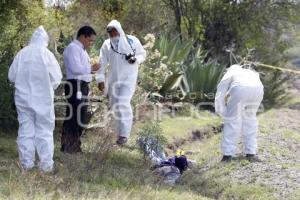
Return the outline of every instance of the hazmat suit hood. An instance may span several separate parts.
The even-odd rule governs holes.
[[[235,70],[242,69],[242,66],[238,64],[235,64],[231,66],[227,69],[230,70]]]
[[[123,54],[133,53],[131,48],[127,40],[127,37],[119,21],[115,20],[112,20],[107,26],[107,27],[111,27],[115,28],[120,35],[118,46],[118,52],[122,53]]]
[[[43,26],[39,26],[34,32],[32,35],[31,39],[30,40],[29,45],[38,44],[36,45],[41,45],[45,47],[47,47],[49,42],[49,37]]]

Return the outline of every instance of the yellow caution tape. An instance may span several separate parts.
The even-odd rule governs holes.
[[[259,66],[266,67],[268,68],[282,71],[296,74],[300,75],[300,71],[290,69],[282,68],[270,65],[268,65],[261,63],[255,63],[255,62],[252,64]]]

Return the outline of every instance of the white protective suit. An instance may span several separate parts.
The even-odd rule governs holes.
[[[233,65],[228,70],[218,85],[215,101],[215,106],[216,112],[222,116],[224,120],[224,126],[221,144],[221,148],[223,155],[227,155],[234,156],[236,149],[237,138],[242,134],[246,154],[256,154],[257,145],[256,138],[258,130],[258,124],[256,114],[262,101],[264,92],[262,83],[261,82],[258,73],[251,69],[245,69],[238,65]]]
[[[10,81],[15,83],[15,102],[17,109],[19,125],[18,136],[17,141],[20,161],[24,169],[31,169],[35,164],[35,151],[36,149],[40,159],[39,167],[42,171],[51,171],[53,168],[53,155],[54,151],[53,132],[55,124],[54,103],[54,89],[56,89],[61,82],[62,76],[60,67],[54,55],[47,49],[49,38],[46,32],[41,25],[32,35],[29,45],[24,48],[18,53],[10,67],[8,76]]]
[[[146,52],[140,42],[135,36],[129,35],[125,35],[120,23],[116,20],[112,20],[107,27],[113,27],[117,30],[120,35],[120,39],[116,42],[109,39],[105,40],[100,50],[100,69],[96,77],[97,83],[105,82],[105,93],[109,98],[111,109],[113,110],[116,121],[117,133],[121,136],[128,138],[130,134],[132,125],[133,115],[131,106],[130,102],[135,90],[138,73],[138,66],[145,60],[146,56]],[[130,53],[135,52],[136,62],[133,64],[128,63],[124,55],[121,55],[112,50],[112,45],[116,51],[122,54],[126,54]],[[110,68],[108,74],[107,82],[105,80],[105,75],[106,67],[109,63]]]

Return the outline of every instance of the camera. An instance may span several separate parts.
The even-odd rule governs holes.
[[[135,63],[136,61],[135,54],[133,53],[129,53],[125,55],[125,59],[131,64]]]

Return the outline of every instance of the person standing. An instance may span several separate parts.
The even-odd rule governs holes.
[[[55,125],[54,100],[54,91],[60,84],[62,77],[60,66],[54,55],[48,49],[49,38],[47,33],[41,25],[40,27],[35,30],[28,45],[17,54],[9,70],[8,77],[10,81],[14,83],[15,87],[15,104],[17,109],[19,125],[17,141],[20,161],[21,165],[24,170],[31,170],[35,165],[35,151],[37,151],[40,160],[39,167],[43,172],[52,172],[54,164],[53,157],[54,151],[53,132]]]
[[[96,82],[97,80],[99,90],[104,92],[108,96],[110,105],[115,117],[117,134],[119,136],[116,143],[121,146],[126,143],[131,131],[133,119],[133,115],[131,105],[131,100],[135,90],[137,80],[139,63],[140,64],[146,59],[146,52],[138,39],[134,36],[125,34],[120,23],[116,20],[112,20],[107,27],[107,31],[109,38],[103,44],[100,50],[100,61],[101,68],[96,77]],[[105,82],[105,77],[106,67],[109,63],[110,68],[108,74],[107,82]]]
[[[223,117],[224,123],[223,134],[221,144],[221,149],[223,156],[222,161],[226,162],[230,161],[235,154],[237,139],[242,133],[246,157],[250,161],[260,161],[256,155],[257,153],[257,143],[256,139],[258,130],[258,123],[256,115],[263,98],[264,92],[264,88],[258,73],[251,69],[246,69],[239,65],[233,65],[227,71],[218,85],[215,101],[215,111]]]
[[[99,64],[91,65],[89,56],[86,50],[90,47],[96,38],[96,33],[92,27],[88,26],[84,26],[79,29],[77,34],[77,38],[68,45],[64,51],[63,55],[64,59],[64,63],[66,70],[66,75],[65,94],[67,99],[68,105],[66,111],[66,118],[63,124],[63,127],[61,141],[61,151],[68,153],[76,153],[81,152],[81,143],[80,138],[87,122],[87,104],[89,89],[89,84],[92,80],[92,72],[99,70]]]

